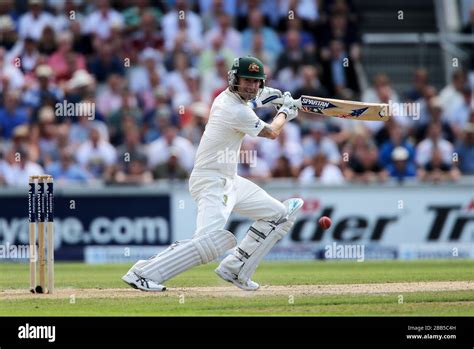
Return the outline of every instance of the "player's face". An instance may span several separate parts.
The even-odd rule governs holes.
[[[248,78],[240,77],[239,79],[238,88],[238,92],[242,98],[246,100],[250,100],[256,97],[260,86],[261,80],[253,78]]]

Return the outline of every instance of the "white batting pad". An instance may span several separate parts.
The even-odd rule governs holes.
[[[203,234],[193,238],[194,239],[180,241],[170,246],[168,249],[147,261],[145,265],[137,265],[132,268],[135,273],[142,277],[151,279],[157,283],[161,284],[182,272],[201,264],[205,264],[220,256],[226,251],[236,246],[236,240],[233,234],[226,230],[218,230],[207,234]]]
[[[234,273],[239,280],[246,282],[254,273],[261,260],[265,257],[273,246],[284,236],[290,231],[296,219],[296,213],[303,205],[303,200],[298,198],[285,200],[283,203],[287,208],[287,212],[286,216],[281,218],[278,222],[271,222],[260,220],[253,223],[247,234],[232,255],[227,256],[221,263],[226,269]]]

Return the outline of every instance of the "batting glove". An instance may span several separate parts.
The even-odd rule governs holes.
[[[287,121],[291,121],[292,120],[298,116],[298,109],[296,105],[295,104],[294,100],[291,95],[290,92],[285,92],[283,96],[283,104],[279,109],[277,113],[277,116],[279,113],[283,113],[286,115],[286,119]]]
[[[267,106],[274,103],[271,102],[278,98],[282,98],[282,93],[280,90],[268,87],[264,87],[262,91],[259,96],[248,102],[250,107],[253,109],[259,108],[263,106]]]

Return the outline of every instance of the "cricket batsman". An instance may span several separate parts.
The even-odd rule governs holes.
[[[242,141],[245,135],[275,139],[279,134],[286,123],[297,117],[298,111],[289,93],[282,94],[279,90],[265,87],[265,77],[263,64],[259,59],[249,56],[235,59],[228,76],[229,87],[215,99],[210,110],[210,116],[197,151],[194,167],[189,179],[189,190],[198,207],[196,230],[191,239],[178,241],[162,252],[146,260],[138,260],[122,278],[130,286],[145,291],[162,291],[166,289],[163,284],[173,277],[195,266],[207,263],[221,256],[230,249],[234,249],[232,253],[223,259],[215,271],[218,276],[244,290],[253,291],[259,289],[259,284],[250,280],[260,262],[275,244],[290,231],[295,221],[297,212],[303,206],[303,200],[298,198],[288,199],[282,203],[271,196],[257,185],[237,174],[237,160],[233,163],[221,161],[223,153],[235,153],[234,159],[239,159],[239,154]],[[232,233],[224,229],[229,216],[233,211],[250,218],[254,221],[238,247],[236,239]],[[279,110],[270,125],[263,122],[252,109],[272,104],[275,99],[283,97],[283,105],[275,105]]]

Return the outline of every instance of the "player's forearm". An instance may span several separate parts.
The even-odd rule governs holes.
[[[258,135],[259,137],[270,138],[268,139],[273,139],[277,138],[286,122],[286,117],[284,113],[279,113],[273,120],[271,124],[265,124],[263,129],[262,129]]]
[[[270,126],[271,126],[272,130],[277,134],[277,137],[279,135],[282,129],[286,122],[286,115],[283,113],[279,113],[273,120]]]

